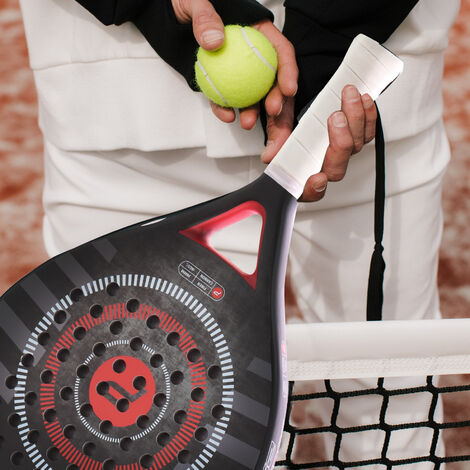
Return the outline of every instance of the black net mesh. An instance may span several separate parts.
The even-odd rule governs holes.
[[[295,469],[334,468],[343,469],[369,466],[386,469],[398,466],[416,467],[442,469],[447,463],[470,461],[470,376],[447,376],[437,377],[429,376],[415,381],[415,386],[401,388],[382,378],[366,381],[356,380],[357,390],[350,389],[351,381],[344,387],[339,380],[290,383],[290,394],[284,432],[284,441],[276,464],[276,468]],[[470,463],[459,466],[446,465],[446,469],[470,469]],[[352,416],[357,422],[351,421]]]

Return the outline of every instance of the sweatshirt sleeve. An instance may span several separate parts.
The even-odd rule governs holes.
[[[283,32],[294,45],[300,72],[299,79],[299,86],[296,98],[295,115],[299,116],[305,106],[309,104],[324,86],[340,64],[349,46],[356,35],[362,33],[381,43],[385,42],[406,17],[419,0],[317,0],[313,1],[297,0],[285,0],[286,18]]]
[[[191,24],[182,24],[178,23],[170,0],[76,0],[105,25],[119,25],[125,22],[130,21],[134,23],[158,55],[177,71],[182,74],[192,89],[197,90],[194,74],[194,65],[198,45],[194,37]],[[225,24],[240,24],[249,25],[264,19],[273,20],[273,15],[271,11],[263,6],[255,0],[210,0]]]

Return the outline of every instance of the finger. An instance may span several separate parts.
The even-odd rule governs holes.
[[[354,148],[353,137],[346,117],[343,112],[339,111],[334,113],[329,117],[327,122],[330,144],[326,152],[321,172],[325,173],[329,181],[340,181],[345,175],[350,157]]]
[[[314,202],[319,200],[323,198],[326,192],[328,180],[326,173],[321,172],[314,175],[310,176],[305,185],[303,193],[300,198],[300,202]]]
[[[265,108],[268,115],[273,116],[277,116],[281,113],[286,97],[282,93],[278,84],[276,83],[265,98]]]
[[[278,59],[277,81],[281,92],[284,96],[293,96],[297,93],[298,71],[294,48],[290,41],[275,27],[271,21],[267,20],[264,20],[252,26],[264,34],[270,41],[273,45],[277,53]]]
[[[364,142],[367,143],[373,140],[375,136],[377,115],[377,110],[374,102],[369,94],[363,94],[361,98],[365,115],[365,121]]]
[[[207,50],[214,50],[219,48],[223,45],[225,37],[224,30],[224,24],[211,3],[207,0],[185,0],[184,2],[192,19],[193,31],[195,37],[200,46]]]
[[[362,148],[364,143],[365,121],[365,114],[360,94],[356,87],[352,85],[347,85],[342,92],[342,110],[346,116],[353,139],[354,144],[353,153],[359,152]]]
[[[191,22],[191,18],[190,14],[189,7],[190,0],[171,0],[172,6],[176,17],[179,23],[185,24]]]
[[[268,139],[267,144],[261,158],[264,163],[268,163],[273,159],[292,132],[294,116],[294,98],[288,98],[282,109],[282,112],[277,116],[268,116],[267,129]]]
[[[234,121],[236,117],[234,110],[232,108],[228,108],[222,107],[211,101],[210,104],[213,112],[217,118],[226,123],[230,123]]]
[[[255,125],[257,121],[259,113],[259,104],[254,105],[240,110],[240,124],[243,129],[248,130],[252,129]]]

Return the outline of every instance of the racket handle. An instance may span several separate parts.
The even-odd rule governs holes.
[[[341,97],[343,86],[350,84],[355,85],[361,94],[367,93],[375,100],[379,95],[403,70],[403,62],[379,43],[360,33],[353,41],[338,69],[324,88],[317,96],[281,149],[266,169],[265,173],[275,180],[296,198],[300,197],[306,182],[310,176],[321,171],[325,153],[329,144],[327,125],[327,119],[334,112],[341,109]]]

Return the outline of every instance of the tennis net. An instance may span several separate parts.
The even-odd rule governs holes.
[[[304,324],[288,325],[287,338],[289,357],[290,394],[283,441],[276,465],[278,469],[348,468],[387,469],[397,467],[409,469],[469,469],[470,462],[470,319],[446,320]]]

